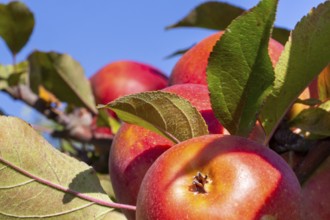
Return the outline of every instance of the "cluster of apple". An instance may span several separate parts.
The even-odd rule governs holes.
[[[215,43],[224,32],[219,32],[204,39],[185,53],[175,66],[169,78],[154,67],[141,63],[130,61],[120,61],[112,63],[103,68],[90,79],[97,103],[106,104],[122,96],[152,90],[160,90],[175,94],[189,101],[200,113],[207,124],[210,134],[194,138],[175,144],[170,140],[148,129],[133,124],[123,123],[116,134],[111,147],[109,159],[109,171],[114,191],[118,202],[137,206],[136,212],[127,210],[122,210],[128,219],[280,219],[300,219],[304,209],[308,210],[306,216],[310,219],[324,219],[330,214],[325,209],[327,196],[323,196],[319,186],[326,183],[329,167],[329,160],[321,172],[326,173],[307,182],[303,190],[293,170],[284,159],[268,147],[263,145],[265,134],[261,125],[257,122],[248,139],[232,135],[222,126],[216,118],[211,106],[206,77],[206,69],[209,55]],[[270,38],[268,51],[274,67],[283,49],[283,45]],[[323,197],[326,201],[319,201]],[[114,112],[109,113],[115,117]],[[317,198],[319,203],[314,203]]]

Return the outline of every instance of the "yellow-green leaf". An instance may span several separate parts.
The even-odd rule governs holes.
[[[318,89],[319,99],[321,100],[325,100],[330,99],[330,63],[329,63],[326,68],[325,67],[319,75],[318,78]]]
[[[11,86],[15,86],[19,84],[27,84],[28,80],[28,69],[29,67],[28,62],[24,61],[15,65],[8,65],[6,66],[0,65],[0,89],[5,89]]]
[[[83,69],[79,63],[70,56],[66,54],[62,54],[54,52],[44,52],[36,51],[29,55],[28,59],[30,64],[30,85],[32,90],[37,93],[40,85],[44,86],[47,90],[55,95],[59,100],[78,106],[84,106],[95,113],[97,112],[94,98],[89,80],[86,77]]]
[[[322,138],[330,136],[330,101],[328,101],[318,106],[320,107],[314,107],[307,109],[304,110],[297,115],[290,123],[291,126],[297,127],[303,130],[303,131],[307,131],[311,133],[312,135],[317,136],[321,136]]]
[[[0,116],[0,219],[39,219],[39,218],[71,220],[76,219],[102,219],[112,208],[99,205],[94,201],[112,202],[102,188],[94,170],[86,164],[64,154],[55,149],[30,126],[25,122],[17,118],[12,117]],[[92,200],[84,199],[79,196],[86,196]]]

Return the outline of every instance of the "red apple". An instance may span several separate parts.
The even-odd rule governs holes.
[[[140,126],[128,124],[124,123],[118,131],[111,146],[109,160],[109,171],[113,189],[117,201],[124,204],[136,205],[137,195],[143,178],[146,172],[153,163],[159,156],[174,144],[166,138]],[[129,220],[135,220],[135,212],[123,209],[122,211]]]
[[[325,220],[330,220],[330,192],[329,188],[330,180],[330,157],[328,157],[322,164],[304,184],[302,188],[303,212],[303,219],[310,220],[310,219]]]
[[[150,168],[142,182],[138,196],[136,217],[137,220],[170,219],[198,219],[224,219],[229,220],[248,219],[300,219],[300,196],[301,190],[300,185],[293,171],[281,157],[271,150],[257,143],[241,137],[225,135],[206,135],[184,141],[174,146],[161,155]]]
[[[174,144],[164,137],[146,129],[138,126],[124,123],[117,133],[111,147],[109,161],[109,171],[112,181],[113,187],[117,200],[121,203],[135,205],[140,184],[145,174],[154,161],[164,152]],[[207,122],[210,133],[221,133],[225,131],[221,124],[217,121],[211,108],[208,90],[206,85],[190,84],[182,84],[165,88],[164,91],[174,93],[190,101],[193,106],[195,106]],[[131,211],[123,210],[128,219],[135,219],[135,213]]]
[[[177,84],[190,83],[207,84],[206,75],[206,69],[209,55],[213,48],[217,40],[221,37],[224,32],[220,31],[204,39],[197,44],[192,48],[185,53],[176,64],[171,74],[170,79],[170,85]],[[269,54],[274,67],[276,64],[283,49],[283,45],[273,39],[270,39],[269,44]]]
[[[92,76],[90,80],[93,91],[97,104],[106,104],[121,96],[152,90],[157,90],[162,89],[167,86],[168,82],[167,77],[162,72],[155,68],[151,66],[146,64],[133,61],[128,61],[124,60],[122,61],[113,62],[105,66]]]

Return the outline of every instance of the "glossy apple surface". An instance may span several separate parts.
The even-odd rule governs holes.
[[[300,198],[301,188],[296,176],[283,159],[270,149],[244,138],[226,135],[207,135],[185,141],[170,148],[158,158],[148,171],[142,183],[138,196],[136,216],[138,220],[147,220],[160,219],[164,220],[175,219],[224,219],[229,220],[248,219],[300,219]]]
[[[330,180],[330,155],[321,165],[316,171],[305,183],[302,188],[303,210],[303,214],[304,220],[314,219],[321,220],[330,220],[330,192],[329,188]]]
[[[109,159],[109,171],[112,181],[113,187],[117,200],[122,203],[135,205],[139,188],[145,174],[154,161],[164,152],[173,145],[173,143],[160,135],[139,126],[124,123],[117,133],[111,147]],[[207,122],[210,133],[220,133],[224,132],[224,129],[220,123],[216,120],[210,104],[207,86],[195,84],[182,84],[168,87],[162,90],[169,92],[174,93],[190,101],[193,106],[195,106]],[[125,210],[123,211],[129,219],[135,219],[134,212]]]
[[[164,137],[157,134],[149,130],[139,126],[124,123],[116,134],[110,149],[109,164],[109,171],[113,189],[115,194],[116,200],[121,203],[134,205],[136,204],[137,196],[142,180],[146,172],[152,164],[159,156],[173,145],[173,143]],[[126,210],[122,210],[126,217],[131,220],[135,219],[135,212]]]
[[[171,85],[175,84],[192,83],[202,84],[207,85],[206,74],[206,69],[209,55],[213,48],[217,40],[221,37],[224,32],[220,31],[204,39],[197,44],[185,53],[179,60],[174,67],[170,76],[170,83]],[[283,45],[273,39],[270,39],[269,44],[269,49],[268,49],[271,60],[274,67],[277,62],[281,53],[283,50]]]
[[[155,68],[150,65],[133,61],[124,60],[110,63],[102,68],[90,78],[90,80],[95,98],[98,104],[106,104],[121,96],[142,92],[146,91],[157,90],[162,89],[167,86],[168,82],[167,76],[159,70]]]

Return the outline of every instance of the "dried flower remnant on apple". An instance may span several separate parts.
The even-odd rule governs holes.
[[[205,175],[198,171],[196,175],[193,179],[192,184],[193,185],[189,186],[189,190],[197,194],[201,193],[202,194],[207,193],[206,186],[206,184],[210,184],[211,180],[208,177],[208,175]]]

